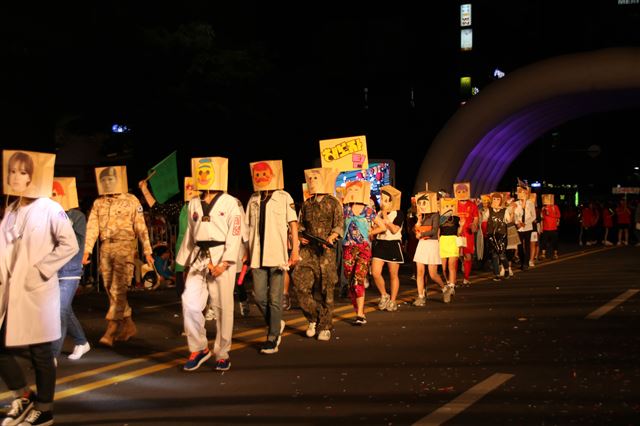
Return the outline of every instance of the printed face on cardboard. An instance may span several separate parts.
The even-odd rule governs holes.
[[[13,195],[31,198],[50,197],[53,180],[53,175],[55,159],[55,155],[53,154],[25,151],[3,150],[3,192],[7,195]]]
[[[437,212],[438,211],[437,202],[437,193],[433,192],[421,192],[415,195],[417,209],[417,213],[425,214]]]
[[[75,177],[54,177],[51,199],[59,203],[65,211],[79,207]]]
[[[99,195],[115,194],[128,192],[128,183],[127,179],[126,166],[111,166],[107,167],[100,167],[95,169],[96,181]]]
[[[470,196],[470,182],[457,182],[459,183],[454,183],[454,196],[457,200],[462,201],[468,200]]]
[[[503,195],[500,193],[494,193],[490,195],[491,203],[491,207],[495,209],[498,209],[504,206],[503,201]]]
[[[195,181],[193,177],[185,177],[184,180],[184,201],[188,203],[191,199],[196,198],[199,196],[199,192],[196,188]]]
[[[339,173],[338,169],[323,168],[305,169],[305,178],[308,188],[310,194],[333,194],[335,190],[336,179]]]
[[[284,187],[283,169],[281,160],[273,160],[271,161],[263,161],[250,163],[250,168],[252,176],[254,191],[266,191],[283,189]]]
[[[554,194],[543,194],[542,197],[542,203],[545,205],[553,205],[554,203]]]
[[[442,198],[440,201],[440,215],[457,215],[458,201],[456,198]]]
[[[210,190],[227,192],[228,166],[228,159],[223,157],[201,157],[199,158],[192,158],[191,165],[192,176],[195,181],[196,189],[200,191]]]
[[[517,199],[520,200],[524,201],[528,199],[529,197],[529,192],[528,188],[518,187],[517,190]]]
[[[387,185],[380,188],[380,206],[382,210],[388,212],[398,210],[400,210],[401,204],[401,192],[392,186]]]
[[[356,203],[368,205],[370,198],[370,190],[371,184],[367,181],[352,181],[346,183],[345,190],[343,201],[342,199],[343,204]]]

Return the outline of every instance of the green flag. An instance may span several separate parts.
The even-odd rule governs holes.
[[[149,180],[152,190],[157,202],[161,204],[165,202],[173,196],[180,193],[178,181],[176,150],[149,170],[149,174],[153,174]]]

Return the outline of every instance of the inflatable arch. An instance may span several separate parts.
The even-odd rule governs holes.
[[[433,141],[423,161],[414,186],[414,192],[423,190],[426,181],[432,190],[444,189],[450,193],[453,182],[470,181],[474,197],[495,190],[509,166],[525,148],[546,132],[567,121],[594,113],[640,106],[640,48],[610,48],[591,52],[574,54],[551,58],[519,69],[492,83],[458,110],[449,120]]]

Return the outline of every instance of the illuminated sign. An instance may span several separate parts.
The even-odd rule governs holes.
[[[460,47],[461,51],[468,51],[472,50],[473,46],[473,33],[472,29],[468,28],[469,29],[461,29],[460,36]]]
[[[463,27],[467,27],[471,26],[472,22],[471,9],[471,4],[461,4],[460,7],[460,26]]]

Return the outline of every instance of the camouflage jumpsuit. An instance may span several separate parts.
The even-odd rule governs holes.
[[[88,220],[85,246],[84,251],[91,253],[96,240],[99,236],[101,244],[100,253],[100,270],[109,299],[110,305],[106,316],[106,320],[120,320],[131,316],[131,309],[127,300],[127,291],[134,272],[134,254],[137,249],[137,238],[142,242],[144,254],[152,254],[148,231],[144,219],[142,206],[136,197],[131,194],[125,193],[112,196],[102,196],[95,200]]]
[[[309,242],[309,244],[301,246],[300,251],[301,260],[296,264],[293,274],[293,280],[300,306],[305,316],[309,322],[316,322],[318,330],[330,330],[332,326],[334,291],[338,278],[336,256],[336,249],[326,249],[314,242]],[[341,202],[331,195],[325,195],[319,202],[313,196],[303,203],[299,220],[299,229],[326,240],[330,234],[335,232],[340,237],[336,239],[338,245],[344,231],[344,222]],[[318,304],[313,296],[313,289],[316,284],[320,285],[322,299]]]

